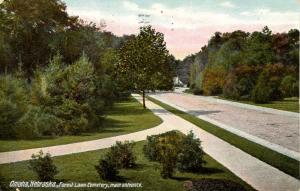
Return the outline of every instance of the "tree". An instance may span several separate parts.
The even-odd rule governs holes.
[[[145,91],[148,90],[162,89],[167,90],[172,88],[172,73],[168,50],[166,49],[166,45],[163,34],[154,30],[151,26],[140,27],[140,32],[138,36],[127,42],[120,50],[120,61],[117,65],[117,76],[123,79],[126,85],[129,89],[141,91],[143,96],[143,106],[145,109]]]
[[[13,52],[15,57],[10,64],[9,68],[16,68],[17,63],[22,63],[22,68],[27,76],[28,77],[32,77],[34,71],[38,66],[42,66],[46,64],[50,56],[49,42],[53,39],[57,31],[63,31],[72,28],[77,22],[77,17],[69,17],[66,11],[66,5],[60,0],[4,0],[0,5],[0,33],[5,34],[4,37],[9,44],[11,50],[8,52]]]
[[[246,53],[245,53],[243,62],[246,64],[253,65],[264,65],[272,63],[275,61],[275,54],[273,49],[272,48],[272,30],[271,32],[267,26],[263,28],[262,32],[253,32],[249,37],[246,49]]]

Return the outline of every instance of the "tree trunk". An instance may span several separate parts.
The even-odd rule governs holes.
[[[143,108],[145,109],[146,108],[145,101],[145,90],[142,91],[143,103]]]

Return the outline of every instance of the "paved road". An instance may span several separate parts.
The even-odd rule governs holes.
[[[200,118],[210,122],[239,135],[250,139],[251,140],[294,158],[300,160],[299,133],[299,115],[291,112],[282,112],[272,109],[262,109],[259,107],[251,107],[249,108],[247,104],[235,104],[234,102],[220,101],[215,98],[206,98],[202,96],[198,96],[187,94],[172,92],[166,92],[153,94],[150,96],[161,101],[176,107],[182,110],[190,113]]]
[[[146,139],[146,136],[161,133],[172,130],[178,130],[186,134],[191,130],[193,131],[196,137],[200,138],[204,151],[216,160],[253,187],[258,190],[265,191],[294,191],[298,190],[300,186],[300,182],[296,179],[261,161],[220,139],[214,136],[181,118],[167,111],[161,107],[147,100],[146,103],[147,107],[163,120],[163,123],[156,127],[138,132],[114,137],[65,145],[48,147],[42,148],[44,152],[50,152],[51,156],[56,156],[95,150],[109,147],[117,141],[122,141],[127,140],[138,141]],[[0,164],[21,161],[30,159],[31,154],[38,152],[41,148],[39,149],[33,149],[0,153]],[[132,95],[135,97],[141,102],[141,97],[138,95]]]

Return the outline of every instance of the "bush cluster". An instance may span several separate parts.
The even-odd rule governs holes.
[[[133,148],[134,144],[127,141],[123,143],[117,141],[115,145],[113,145],[103,158],[100,159],[98,165],[94,166],[97,171],[100,177],[105,180],[114,180],[118,177],[119,169],[126,168],[132,168],[136,166],[136,158],[133,152]]]
[[[95,72],[94,66],[84,54],[78,61],[70,65],[64,65],[61,55],[56,55],[50,61],[48,67],[43,70],[37,70],[30,82],[26,81],[21,75],[12,75],[8,74],[0,76],[0,127],[1,133],[0,138],[12,139],[32,139],[45,136],[77,135],[93,128],[101,126],[102,118],[106,107],[112,106],[113,98],[111,95],[113,90],[112,84],[108,84],[108,80],[98,76]]]
[[[158,162],[162,164],[161,171],[161,176],[164,178],[171,178],[176,168],[183,172],[199,172],[201,169],[203,164],[205,163],[203,159],[204,152],[202,151],[201,144],[200,140],[194,138],[194,134],[191,132],[186,136],[182,134],[175,131],[171,131],[166,133],[147,137],[147,142],[143,149],[145,155],[149,160]]]

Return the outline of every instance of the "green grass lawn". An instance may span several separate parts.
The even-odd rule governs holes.
[[[229,99],[219,96],[218,98],[231,101],[237,102],[254,105],[264,107],[271,108],[275,109],[288,111],[293,112],[298,112],[299,114],[299,98],[295,97],[291,98],[285,98],[284,100],[280,101],[273,101],[269,103],[263,104],[257,104],[251,101],[238,101]]]
[[[128,99],[128,100],[115,103],[112,109],[107,113],[104,121],[102,127],[99,127],[99,130],[92,132],[82,134],[78,136],[66,136],[51,138],[43,138],[35,140],[0,140],[0,152],[17,150],[57,145],[85,141],[120,135],[142,130],[153,127],[158,125],[162,122],[160,118],[154,115],[150,110],[144,109],[140,103],[133,98]]]
[[[272,150],[260,145],[241,137],[234,134],[205,121],[198,118],[197,117],[174,108],[155,99],[148,96],[147,98],[157,104],[178,116],[196,125],[206,131],[218,137],[231,144],[253,156],[267,163],[296,178],[300,179],[299,172],[300,168],[299,167],[300,163],[296,160],[291,158]]]
[[[176,172],[174,178],[170,179],[162,179],[160,176],[160,164],[155,162],[148,161],[144,156],[142,149],[145,141],[137,142],[134,147],[134,151],[137,157],[137,168],[126,170],[120,170],[121,181],[128,182],[142,182],[143,188],[139,189],[135,188],[130,190],[157,191],[179,191],[183,190],[183,182],[187,180],[203,178],[215,178],[228,179],[240,183],[250,190],[254,190],[252,188],[216,161],[206,154],[204,158],[207,163],[205,166],[205,172],[196,174],[190,173],[182,173]],[[59,172],[55,178],[59,181],[63,180],[65,182],[71,181],[74,182],[105,182],[100,179],[94,167],[102,155],[106,154],[107,149],[101,150],[69,155],[64,156],[54,157],[54,163],[57,165]],[[28,170],[28,161],[9,164],[0,165],[0,172],[2,172],[2,182],[6,183],[12,180],[18,181],[25,180],[36,180],[35,174],[30,170]],[[67,190],[76,190],[75,188]],[[97,190],[95,188],[89,190]],[[62,191],[66,189],[58,189]],[[114,189],[106,189],[110,191]],[[25,188],[20,190],[26,190]],[[87,190],[86,188],[81,190]],[[103,189],[97,189],[102,191]]]

